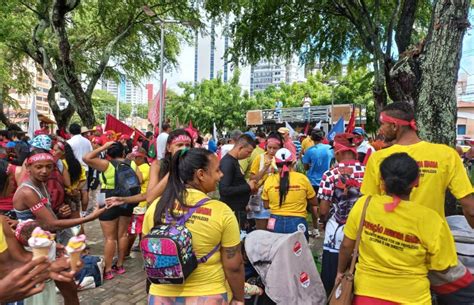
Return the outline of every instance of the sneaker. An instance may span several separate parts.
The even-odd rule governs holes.
[[[104,280],[112,280],[114,277],[113,271],[108,271],[110,272],[105,272],[104,275]]]
[[[126,271],[124,267],[123,266],[117,267],[119,266],[114,265],[112,268],[115,273],[119,275],[124,274]]]

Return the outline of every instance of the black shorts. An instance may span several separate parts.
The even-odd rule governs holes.
[[[130,205],[126,204],[122,206],[116,206],[106,210],[104,213],[99,216],[99,220],[102,221],[111,221],[116,219],[120,217],[120,216],[127,217],[131,217],[133,213],[133,208],[135,207]]]
[[[307,206],[307,208],[306,209],[308,213],[312,213],[312,206],[308,201]],[[316,198],[318,193],[319,187],[319,186],[312,185],[313,188],[316,194]]]

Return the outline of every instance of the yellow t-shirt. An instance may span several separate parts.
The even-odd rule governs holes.
[[[367,164],[361,192],[366,195],[384,194],[381,183],[380,165],[383,160],[394,153],[405,152],[411,156],[416,161],[420,167],[420,177],[419,186],[414,188],[410,196],[410,200],[435,210],[440,216],[444,217],[445,192],[448,188],[454,196],[459,199],[473,193],[473,188],[457,152],[453,149],[445,145],[439,144],[435,144],[422,141],[412,145],[394,145],[388,148],[376,152],[371,155]]]
[[[239,161],[240,166],[244,174],[246,179],[249,179],[250,177],[251,165],[252,165],[254,160],[257,156],[262,154],[266,152],[261,148],[258,145],[252,152],[251,156],[250,156],[247,158]]]
[[[0,253],[2,253],[7,250],[8,246],[6,240],[6,238],[3,231],[3,220],[0,220]]]
[[[266,153],[265,154],[261,154],[256,156],[252,163],[250,170],[250,174],[255,175],[259,174],[261,167],[262,169],[264,165],[262,159]],[[264,175],[259,182],[259,186],[263,185],[269,174],[273,173],[273,172],[277,171],[276,163],[275,162],[275,158],[273,158],[271,165],[268,170]]]
[[[86,175],[86,171],[85,171],[84,167],[81,166],[81,174],[79,180],[72,184],[68,189],[71,190],[76,189],[78,185],[81,181],[85,181],[87,179]],[[67,160],[61,160],[63,164],[64,168],[64,170],[68,171],[68,165],[66,161]]]
[[[272,175],[267,178],[264,184],[262,195],[263,200],[269,201],[270,209],[271,214],[282,216],[297,216],[306,218],[307,212],[306,208],[308,199],[314,198],[316,194],[308,178],[304,175],[300,173],[291,171],[289,177],[289,189],[284,201],[280,208],[280,196],[279,191],[280,179],[280,175]]]
[[[360,254],[356,268],[354,289],[355,287],[355,294],[384,299],[405,304],[431,304],[430,285],[427,275],[428,270],[444,270],[451,266],[457,266],[457,261],[453,238],[445,221],[433,210],[410,201],[402,201],[393,212],[385,212],[384,204],[393,201],[392,197],[384,195],[374,195],[371,199],[367,211],[359,250]],[[350,213],[343,233],[352,240],[356,239],[362,211],[367,197],[363,196],[355,204]]]
[[[141,186],[141,194],[145,194],[147,191],[150,175],[150,165],[147,163],[143,163],[142,165],[138,166],[138,168],[142,175],[143,179]],[[147,202],[146,200],[141,202],[137,205],[140,207],[147,207]]]
[[[101,173],[100,174],[101,189],[106,190],[111,190],[115,188],[115,168],[111,162],[109,160],[109,164],[105,172]],[[104,179],[104,175],[107,183],[105,183]]]
[[[302,148],[302,154],[304,154],[310,147],[314,146],[314,143],[310,136],[307,136],[302,142],[301,144]]]
[[[232,210],[223,202],[216,200],[210,200],[196,211],[185,226],[191,231],[193,238],[192,237],[193,248],[198,258],[202,257],[208,254],[217,244],[221,243],[221,247],[234,247],[240,243],[240,234],[238,222]],[[151,295],[172,297],[203,296],[227,293],[225,276],[221,260],[220,250],[215,253],[211,256],[207,262],[199,265],[186,280],[186,284],[172,284],[160,285],[152,284],[150,290]],[[143,234],[148,234],[153,227],[154,223],[154,214],[158,200],[149,206],[146,212],[143,225]],[[200,200],[208,196],[202,192],[194,189],[187,189],[186,204],[191,205],[195,204]]]

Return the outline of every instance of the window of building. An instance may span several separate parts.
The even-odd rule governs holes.
[[[461,124],[457,125],[457,134],[460,135],[465,135],[466,133],[466,125],[462,125]]]

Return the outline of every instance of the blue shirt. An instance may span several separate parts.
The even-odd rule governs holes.
[[[313,186],[319,186],[321,180],[324,173],[329,170],[331,161],[333,157],[333,152],[330,145],[320,143],[313,146],[306,151],[302,159],[304,165],[305,164],[310,165],[307,175],[310,181]]]

